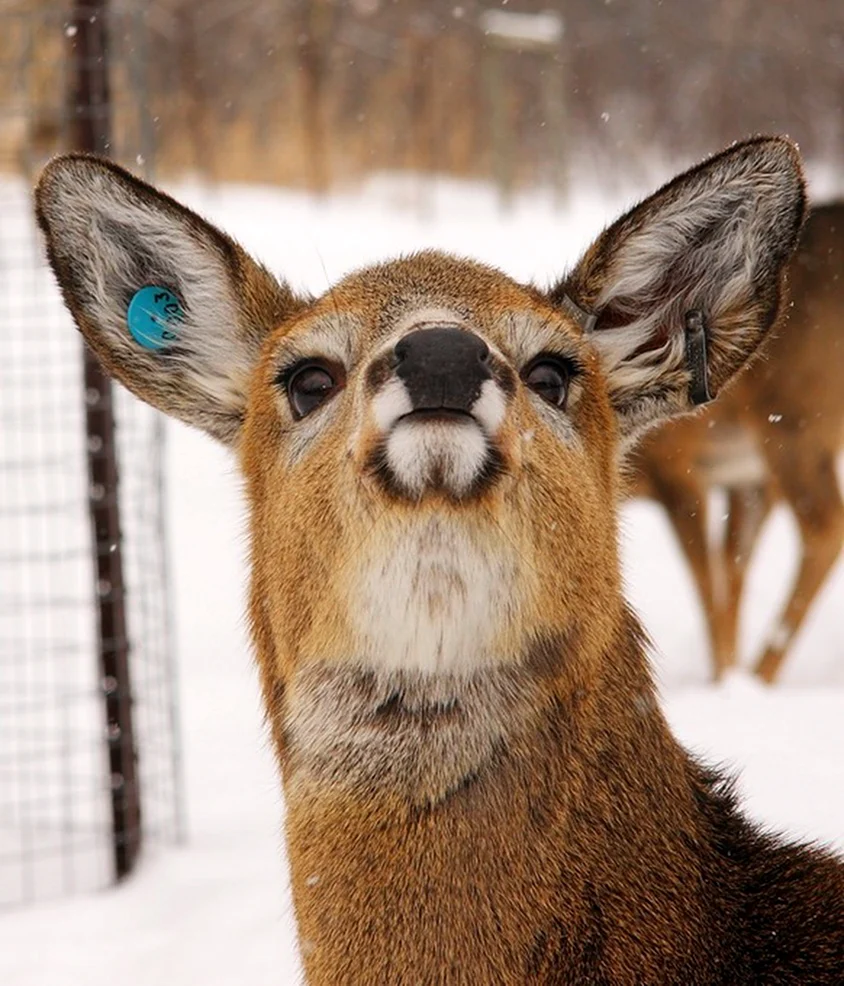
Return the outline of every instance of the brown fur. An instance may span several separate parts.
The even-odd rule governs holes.
[[[709,628],[715,677],[735,664],[738,617],[744,578],[761,526],[774,503],[783,499],[795,515],[801,540],[800,566],[788,598],[764,652],[755,668],[761,679],[773,682],[815,597],[844,546],[844,507],[835,470],[836,457],[844,445],[844,202],[814,207],[805,223],[799,247],[787,271],[792,303],[778,330],[763,346],[759,356],[722,396],[699,415],[671,422],[646,437],[631,463],[631,493],[656,498],[664,505],[694,576]],[[718,487],[726,489],[728,505],[724,540],[710,545],[707,535],[707,492]],[[731,448],[739,457],[749,454],[758,460],[758,474],[720,479],[718,467],[731,458]]]
[[[818,850],[782,846],[748,827],[719,780],[696,765],[672,738],[655,698],[642,632],[622,597],[616,531],[619,447],[656,416],[689,408],[677,313],[703,297],[712,303],[712,374],[718,386],[746,360],[777,316],[783,267],[802,218],[803,192],[796,153],[784,140],[758,140],[732,149],[650,199],[606,233],[563,286],[549,296],[480,265],[429,251],[350,275],[319,300],[291,300],[255,357],[238,427],[235,390],[208,385],[207,374],[222,372],[208,339],[189,321],[177,347],[154,354],[155,384],[113,357],[108,365],[147,399],[188,420],[207,420],[191,403],[207,401],[233,425],[223,436],[238,452],[249,502],[252,577],[250,615],[266,705],[285,788],[287,840],[302,955],[309,986],[523,986],[828,982],[844,962],[844,869]],[[477,334],[492,347],[493,380],[485,407],[488,468],[466,489],[446,486],[444,467],[413,497],[383,474],[401,468],[383,452],[388,388],[397,381],[395,341],[439,324]],[[120,293],[159,274],[164,260],[131,268],[132,279],[110,294],[106,274],[119,280],[123,223],[151,229],[157,192],[131,184],[112,189],[92,162],[73,158],[51,164],[38,189],[38,208],[54,265],[79,326],[100,350],[125,347]],[[205,280],[217,238],[174,213],[168,200],[162,204],[162,253],[195,274],[171,285],[195,312],[216,285]],[[577,286],[626,279],[621,334],[585,336],[558,301],[565,290],[583,307],[595,302]],[[302,357],[337,367],[338,390],[311,416],[294,416],[284,388]],[[570,366],[571,385],[564,410],[542,400],[524,383],[531,361],[549,351]],[[244,360],[244,331],[265,325],[270,312],[243,313],[236,283],[214,303],[239,331],[221,330],[235,362]],[[666,280],[651,276],[650,251],[663,255],[668,243],[685,273]],[[192,355],[202,371],[183,393],[183,365]],[[236,281],[246,263],[238,252],[226,275]],[[669,236],[668,218],[679,201],[679,224]],[[265,288],[276,319],[281,293]],[[738,291],[724,288],[749,269]],[[643,361],[636,349],[651,340]]]

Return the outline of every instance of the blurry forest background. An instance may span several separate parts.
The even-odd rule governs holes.
[[[633,178],[656,159],[699,156],[753,132],[785,132],[797,139],[809,159],[836,166],[844,162],[844,2],[837,0],[504,0],[500,3],[427,0],[113,0],[112,47],[133,53],[115,87],[115,126],[136,113],[139,99],[148,102],[158,174],[195,172],[214,180],[249,180],[322,189],[379,171],[409,170],[494,179],[508,188],[541,184],[564,186],[569,176],[587,171],[606,179]],[[61,0],[0,0],[0,167],[30,171],[61,146],[65,113],[62,47],[70,40],[55,26],[63,11]],[[501,37],[488,11],[542,15],[534,21],[515,19],[517,37]]]

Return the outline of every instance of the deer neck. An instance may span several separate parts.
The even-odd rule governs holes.
[[[568,640],[548,640],[518,664],[461,676],[372,672],[315,664],[298,673],[285,695],[283,771],[287,804],[287,836],[302,954],[311,986],[446,983],[456,986],[556,982],[561,970],[576,976],[596,976],[617,952],[625,964],[641,955],[641,981],[656,981],[654,961],[673,976],[682,960],[660,932],[632,921],[643,885],[656,887],[650,902],[678,927],[693,927],[698,905],[687,889],[700,881],[692,858],[684,868],[682,847],[691,835],[693,808],[681,758],[656,707],[635,630],[628,630],[607,660],[631,680],[586,682],[573,671],[580,666]],[[635,939],[625,942],[629,926],[636,925]]]

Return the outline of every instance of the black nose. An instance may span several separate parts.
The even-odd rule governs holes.
[[[479,396],[484,382],[493,377],[488,364],[489,348],[482,339],[470,331],[449,327],[435,327],[411,331],[395,345],[396,372],[405,385],[414,410],[450,410],[468,413]]]

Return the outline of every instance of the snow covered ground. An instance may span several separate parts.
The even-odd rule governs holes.
[[[207,986],[293,986],[299,979],[280,833],[283,808],[261,722],[257,688],[250,664],[243,619],[244,562],[243,509],[232,461],[203,436],[173,425],[169,433],[169,519],[173,545],[174,593],[180,663],[189,836],[186,846],[149,857],[137,875],[122,888],[0,915],[0,982],[5,986],[97,986],[183,983]],[[688,577],[659,509],[639,502],[625,510],[624,551],[629,592],[656,641],[655,663],[670,719],[684,741],[702,754],[738,769],[749,813],[774,828],[844,846],[844,563],[839,564],[816,605],[777,689],[764,690],[740,676],[717,688],[707,685],[701,620]],[[622,204],[586,194],[562,214],[540,195],[523,201],[509,217],[499,217],[486,190],[445,184],[421,197],[430,218],[418,218],[419,195],[411,183],[381,180],[363,194],[316,204],[300,196],[262,189],[186,187],[178,191],[296,285],[318,292],[352,266],[424,246],[438,246],[498,264],[515,276],[545,283],[561,271]],[[754,653],[787,585],[795,560],[794,528],[782,510],[770,520],[751,573],[741,636],[745,655]]]

